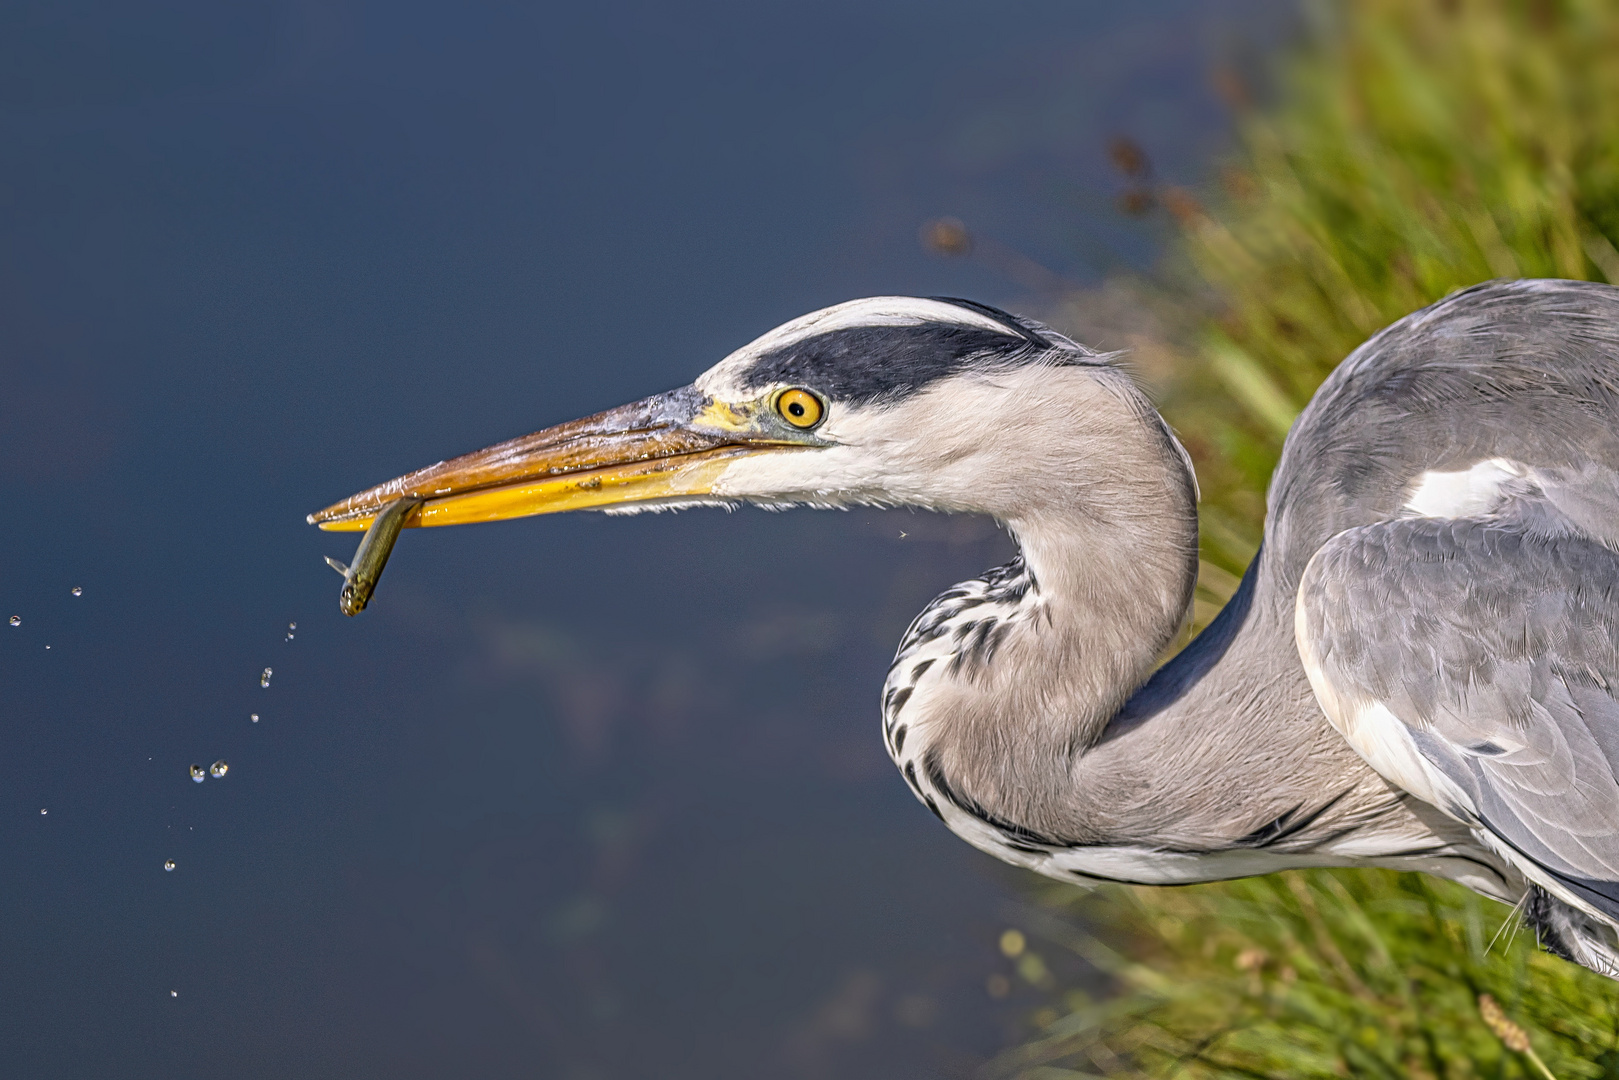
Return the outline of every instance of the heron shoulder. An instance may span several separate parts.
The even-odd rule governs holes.
[[[1307,559],[1329,538],[1347,529],[1400,517],[1412,498],[1439,497],[1443,485],[1422,487],[1442,474],[1467,473],[1490,461],[1512,463],[1505,467],[1575,472],[1595,467],[1619,475],[1619,289],[1603,284],[1568,281],[1489,282],[1454,294],[1391,325],[1360,346],[1327,378],[1293,426],[1271,484],[1266,545],[1289,600]],[[1489,478],[1474,472],[1464,485]]]

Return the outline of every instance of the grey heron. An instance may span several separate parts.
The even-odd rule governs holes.
[[[1160,660],[1187,617],[1197,573],[1197,490],[1190,457],[1115,356],[1095,352],[1035,322],[968,300],[885,297],[853,301],[797,318],[734,352],[688,386],[409,473],[310,515],[324,529],[363,529],[388,506],[410,505],[410,528],[582,509],[630,512],[713,505],[902,506],[993,515],[1018,542],[1016,559],[938,595],[904,634],[881,696],[882,738],[912,792],[962,839],[1004,860],[1063,880],[1173,884],[1231,878],[1296,867],[1377,866],[1428,872],[1524,908],[1545,949],[1619,978],[1619,288],[1565,280],[1480,284],[1400,320],[1359,347],[1329,376],[1292,428],[1271,485],[1262,547],[1220,616],[1167,664]]]

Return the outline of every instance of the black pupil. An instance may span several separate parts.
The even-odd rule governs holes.
[[[796,402],[789,403],[788,410],[794,417],[802,417],[805,413],[804,407],[801,402]]]

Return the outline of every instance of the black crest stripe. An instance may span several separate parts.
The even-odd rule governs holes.
[[[750,390],[781,383],[808,386],[837,401],[859,404],[902,399],[936,381],[977,365],[1016,363],[1034,350],[1029,341],[1011,330],[1001,333],[979,326],[954,323],[926,323],[918,325],[885,325],[843,328],[816,335],[759,355],[743,377]]]

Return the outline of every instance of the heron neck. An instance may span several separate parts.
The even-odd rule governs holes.
[[[908,656],[904,647],[890,677],[890,695],[892,728],[911,722],[921,730],[909,747],[894,748],[902,770],[912,764],[945,800],[980,820],[1003,821],[1034,834],[1074,839],[1085,826],[1075,816],[1072,798],[1074,763],[1102,738],[1109,722],[1147,677],[1178,630],[1190,605],[1196,574],[1196,519],[1189,475],[1181,485],[1167,470],[1155,482],[1135,486],[1127,498],[1073,501],[1074,512],[1032,515],[1007,522],[1021,548],[1022,579],[1015,568],[987,576],[982,599],[952,590],[918,621],[918,633],[951,642],[948,662],[933,670],[925,647]]]
[[[1096,744],[1110,721],[1158,664],[1189,613],[1197,571],[1197,528],[1189,507],[1180,514],[1151,514],[1155,527],[1141,530],[1133,520],[1100,521],[1089,517],[1053,522],[1015,522],[1010,525],[1032,577],[1038,582],[1045,617],[1025,626],[1025,647],[1042,652],[1045,665],[1024,671],[1045,671],[1044,693],[1067,699],[1066,744],[1080,750]]]

